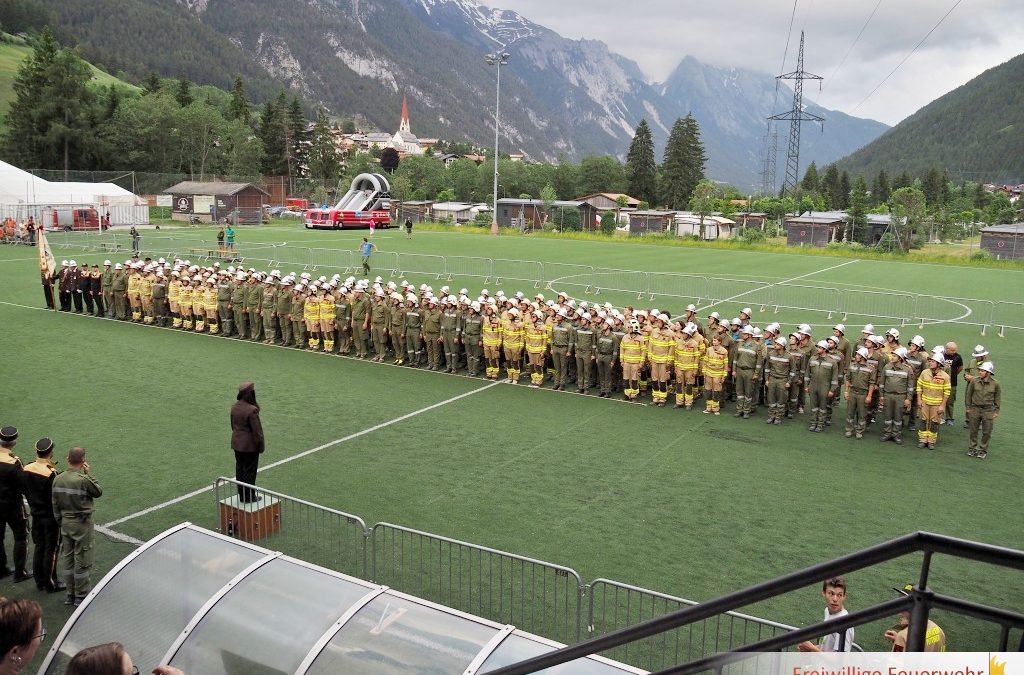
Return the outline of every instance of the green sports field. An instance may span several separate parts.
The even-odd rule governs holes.
[[[216,510],[211,492],[135,516],[233,473],[227,414],[240,380],[255,379],[268,441],[263,466],[405,416],[402,420],[260,473],[261,486],[362,516],[367,523],[388,521],[573,567],[586,580],[605,577],[700,601],[918,529],[1024,549],[1020,520],[1024,461],[1019,444],[1024,373],[1023,332],[1011,329],[999,338],[995,329],[941,321],[979,315],[987,301],[1022,302],[1024,273],[1015,271],[638,244],[420,231],[408,242],[402,232],[379,231],[375,238],[381,261],[388,252],[532,261],[565,265],[565,289],[582,300],[633,304],[681,313],[686,299],[604,290],[590,283],[573,286],[573,265],[735,279],[736,290],[715,303],[694,292],[705,315],[714,308],[729,318],[752,303],[757,324],[779,320],[787,331],[805,320],[821,335],[843,314],[789,309],[778,295],[762,307],[746,291],[785,281],[799,294],[830,286],[842,303],[861,289],[876,289],[857,303],[884,302],[902,292],[980,300],[976,304],[938,299],[926,314],[932,321],[900,327],[905,341],[919,331],[930,346],[956,340],[966,361],[974,344],[987,345],[1003,388],[1003,406],[987,460],[968,459],[961,401],[956,426],[942,428],[936,451],[918,450],[910,433],[903,447],[879,442],[873,429],[863,441],[842,438],[842,423],[812,435],[801,418],[778,427],[765,426],[763,409],[752,421],[653,407],[473,379],[44,310],[33,248],[0,247],[0,323],[4,335],[2,423],[20,427],[23,459],[38,436],[51,435],[60,449],[82,444],[106,493],[98,503],[98,523],[118,522],[115,532],[144,540],[183,520],[215,528]],[[984,603],[1020,609],[1024,601],[1020,578],[980,565],[939,560],[933,568],[932,588]],[[239,246],[267,243],[352,251],[363,232],[307,232],[294,225],[239,230]],[[891,586],[916,581],[917,557],[852,575],[849,609],[891,597]],[[746,608],[745,612],[801,626],[819,620],[823,605],[817,588]],[[998,629],[939,613],[952,650],[994,649]],[[98,577],[132,547],[102,535],[97,546]],[[473,296],[488,279],[455,276],[451,281],[408,273],[410,282],[469,287]],[[883,649],[882,624],[858,629],[857,640],[867,649]],[[55,255],[93,263],[113,254],[55,249]],[[861,305],[846,321],[852,335],[874,317]],[[47,598],[48,623],[56,626],[67,613],[57,598]],[[144,248],[175,231],[142,231]],[[210,229],[187,229],[179,235],[215,241]],[[532,285],[505,280],[500,289],[536,293]],[[0,594],[35,593],[4,580]],[[881,331],[895,324],[881,316],[872,322]],[[611,287],[628,287],[623,273]]]

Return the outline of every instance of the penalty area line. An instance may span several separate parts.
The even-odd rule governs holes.
[[[259,473],[308,456],[385,428],[485,391],[501,383],[491,382],[483,386],[416,410],[392,419],[299,453],[287,457],[259,468]],[[112,528],[124,523],[169,507],[213,490],[213,485],[208,485],[175,498],[124,516],[97,527],[97,531],[122,540],[134,539],[113,531]]]

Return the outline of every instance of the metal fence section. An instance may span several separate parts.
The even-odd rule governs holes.
[[[993,325],[995,311],[995,301],[971,298],[959,298],[925,295],[916,295],[915,300],[915,319],[921,328],[926,323],[954,323],[979,326],[981,330],[981,334],[985,336],[988,325]]]
[[[863,290],[855,288],[843,289],[841,297],[843,320],[851,316],[872,317],[889,319],[900,322],[901,327],[912,321],[916,312],[914,295],[909,293],[899,293]]]
[[[735,612],[728,612],[687,626],[669,631],[602,653],[602,655],[650,671],[665,669],[701,657],[735,649],[775,635],[792,631],[795,627]],[[688,607],[697,605],[697,602],[599,577],[590,584],[587,618],[587,637],[595,637]]]
[[[721,304],[727,302],[733,302],[743,305],[758,305],[762,312],[773,304],[772,299],[773,283],[769,281],[715,277],[708,277],[708,300],[713,304]]]
[[[841,300],[841,292],[838,288],[784,283],[775,285],[772,305],[776,313],[782,308],[809,311],[827,311],[827,319],[831,319],[835,313],[840,312]]]
[[[1024,303],[1004,301],[997,301],[994,310],[995,316],[993,325],[998,326],[999,330],[998,335],[1005,338],[1005,331],[1007,328],[1019,330],[1024,330]]]
[[[649,273],[629,270],[606,268],[595,268],[591,275],[590,284],[590,293],[599,294],[603,291],[607,291],[627,293],[639,297],[648,292],[649,288]]]
[[[368,578],[369,564],[369,543],[370,531],[360,517],[262,488],[254,488],[268,502],[276,499],[279,510],[279,528],[269,535],[253,536],[253,532],[231,507],[246,506],[237,502],[239,488],[248,485],[225,477],[221,477],[213,484],[218,511],[218,528],[221,533],[248,541],[259,541],[261,545],[283,552],[289,552],[307,561],[363,579]]]
[[[372,581],[471,613],[567,643],[577,642],[581,636],[581,618],[583,585],[578,573],[570,568],[387,523],[378,523],[372,527]]]
[[[398,260],[396,267],[398,275],[403,277],[409,274],[414,274],[434,277],[437,281],[447,277],[445,257],[440,255],[397,253]]]
[[[329,270],[335,270],[341,273],[347,273],[359,270],[360,266],[360,257],[357,252],[350,250],[342,250],[315,248],[310,248],[306,268],[312,271]]]
[[[702,300],[708,300],[708,279],[704,276],[688,274],[668,273],[648,273],[647,299],[651,302],[661,296],[675,298],[687,304],[702,304]],[[638,300],[643,299],[643,294],[638,294]]]
[[[459,277],[472,277],[481,279],[485,283],[489,283],[494,275],[494,261],[489,258],[458,256],[445,256],[445,272],[448,280],[452,281]]]
[[[531,261],[500,259],[492,259],[493,267],[493,280],[495,285],[500,285],[506,281],[521,281],[531,284],[538,289],[544,281],[544,266],[541,262]]]
[[[544,262],[543,271],[544,288],[548,290],[566,292],[577,297],[591,292],[594,270],[593,266]]]

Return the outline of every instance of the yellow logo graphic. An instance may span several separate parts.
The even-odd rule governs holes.
[[[995,655],[990,655],[990,666],[989,675],[1005,675],[1005,671],[1006,661],[1001,662],[997,661]]]

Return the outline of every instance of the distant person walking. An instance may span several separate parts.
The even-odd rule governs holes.
[[[373,238],[374,237],[375,229],[375,221],[371,220],[370,219],[369,226],[369,238]]]
[[[218,250],[219,256],[223,257],[225,253],[225,229],[222,225],[217,234]]]
[[[413,227],[413,222],[410,217],[407,217],[404,223],[405,228],[407,237],[407,239],[411,239]]]
[[[53,511],[60,527],[61,539],[61,553],[67,594],[66,605],[79,605],[92,588],[90,575],[93,559],[94,527],[93,523],[94,499],[102,495],[102,490],[90,471],[84,448],[76,447],[70,450],[67,458],[68,469],[55,477],[52,489]]]
[[[236,232],[230,224],[225,229],[227,251],[235,251]]]
[[[133,224],[130,229],[130,234],[132,242],[132,251],[136,254],[140,252],[140,237],[139,233]]]
[[[362,258],[362,267],[364,275],[370,275],[370,267],[369,263],[371,254],[377,247],[364,236],[362,243],[359,248]]]
[[[231,446],[235,456],[236,470],[235,475],[236,481],[250,485],[255,485],[259,459],[265,448],[265,441],[260,418],[260,408],[257,404],[253,382],[247,381],[240,384],[236,400],[230,411],[231,431]],[[257,501],[258,497],[254,489],[250,487],[237,486],[240,501],[245,503]]]

